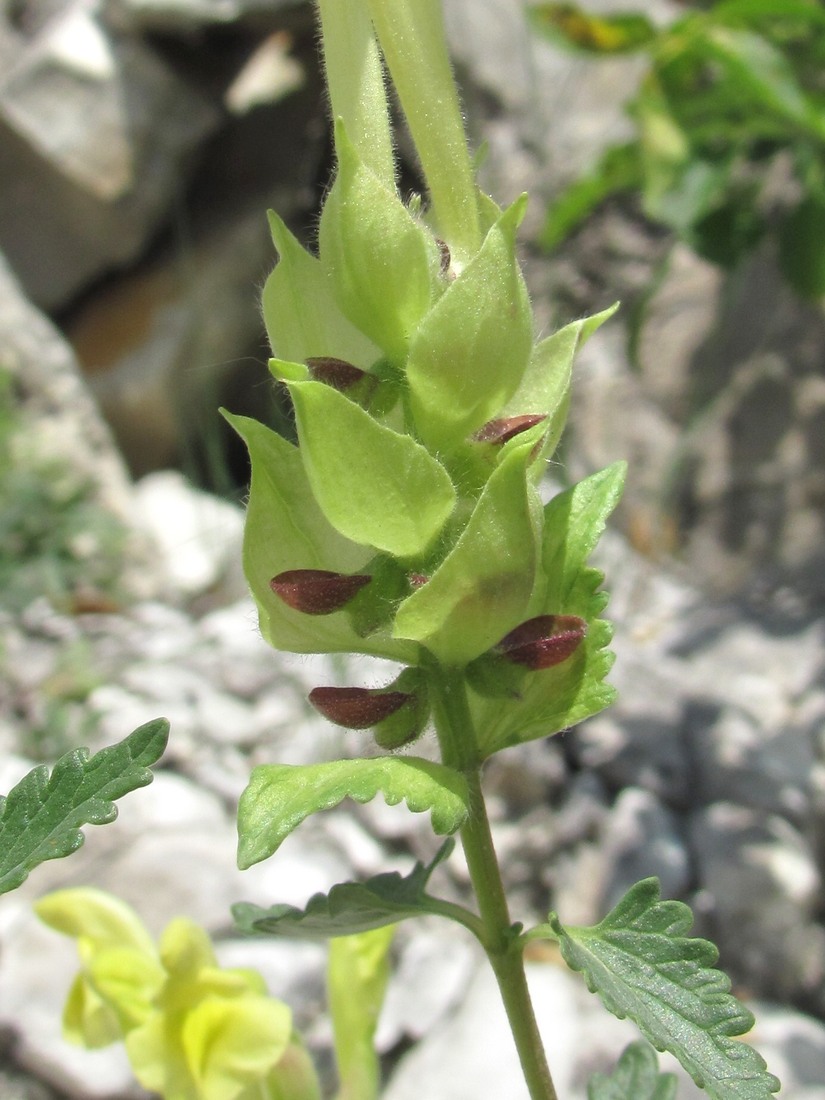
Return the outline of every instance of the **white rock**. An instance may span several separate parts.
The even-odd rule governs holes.
[[[243,528],[243,512],[235,506],[192,487],[179,472],[166,470],[143,477],[136,486],[137,505],[141,521],[157,543],[163,556],[163,565],[173,583],[182,594],[191,597],[202,593],[219,583],[230,570],[236,570],[239,561]]]

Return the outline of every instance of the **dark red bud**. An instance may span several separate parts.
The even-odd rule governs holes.
[[[522,623],[502,639],[495,648],[504,658],[533,670],[547,669],[561,663],[571,656],[584,639],[587,627],[585,620],[573,615],[542,615]]]
[[[445,241],[436,237],[436,243],[438,247],[440,255],[440,274],[445,275],[449,272],[451,264],[451,253],[449,247]]]
[[[413,589],[417,589],[427,583],[429,579],[426,575],[419,573],[410,573],[408,577],[410,585]]]
[[[345,392],[362,380],[367,377],[367,372],[342,359],[331,357],[310,357],[305,361],[313,380],[324,383],[341,392]]]
[[[339,610],[352,600],[371,579],[370,575],[348,575],[324,570],[298,569],[283,572],[272,578],[270,584],[271,590],[291,608],[310,615],[325,615]]]
[[[309,693],[309,701],[324,717],[340,726],[351,729],[365,729],[375,726],[401,708],[411,697],[410,693],[399,691],[388,691],[384,692],[361,688],[317,687]]]
[[[537,414],[526,414],[503,418],[490,420],[479,429],[472,437],[473,441],[503,444],[519,434],[531,428],[545,419],[545,415]]]

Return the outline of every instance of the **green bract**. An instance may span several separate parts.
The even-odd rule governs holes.
[[[454,548],[429,580],[400,605],[395,622],[395,636],[423,642],[437,658],[449,666],[462,666],[488,648],[517,623],[526,610],[534,585],[538,546],[533,491],[525,475],[532,448],[528,445],[510,453],[492,474]]]
[[[318,382],[294,382],[289,388],[295,407],[301,453],[312,490],[329,522],[349,539],[404,558],[423,553],[438,534],[453,509],[456,495],[449,477],[440,463],[409,435],[400,434],[378,423],[365,411],[337,391]]]
[[[308,357],[334,354],[366,367],[379,355],[378,351],[367,337],[344,317],[337,306],[331,284],[319,260],[303,248],[275,213],[270,212],[270,226],[274,242],[279,254],[279,262],[267,280],[262,295],[263,314],[273,351],[283,359],[301,361]]]
[[[410,338],[438,292],[440,260],[438,247],[431,233],[412,217],[396,193],[388,189],[361,160],[340,122],[336,126],[337,176],[323,209],[319,233],[320,259],[342,312],[393,360],[403,361]]]
[[[501,216],[489,231],[479,251],[426,316],[411,342],[407,372],[416,427],[427,444],[436,449],[456,444],[496,414],[516,390],[525,371],[532,343],[532,317],[528,296],[515,257],[515,233],[523,217],[527,201],[524,195]]]

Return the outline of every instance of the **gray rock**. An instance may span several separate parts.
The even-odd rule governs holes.
[[[678,898],[685,896],[690,888],[692,875],[691,859],[685,842],[683,826],[679,818],[665,807],[650,791],[627,787],[619,796],[604,824],[602,832],[606,865],[608,869],[604,897],[604,909],[611,909],[632,885],[644,878],[655,875],[660,880],[663,897]]]
[[[419,1040],[443,1026],[461,1002],[477,968],[477,955],[470,940],[462,930],[438,920],[422,919],[399,929],[398,938],[401,942],[399,957],[393,968],[376,1038],[376,1047],[385,1053],[401,1041]]]
[[[223,603],[241,598],[247,590],[241,567],[241,550],[244,516],[239,508],[212,495],[197,490],[178,471],[166,470],[141,478],[135,489],[137,520],[150,535],[160,552],[157,568],[167,574],[171,588],[188,599],[221,590],[217,598]]]
[[[716,803],[691,815],[688,838],[701,891],[696,900],[706,933],[719,946],[723,964],[758,994],[824,1010],[825,1002],[822,993],[825,976],[825,930],[817,919],[822,882],[815,857],[804,837],[786,819],[727,803]]]
[[[214,106],[177,76],[150,48],[139,41],[109,32],[100,21],[94,0],[73,0],[31,40],[0,83],[0,154],[5,165],[0,176],[0,243],[33,301],[49,308],[60,306],[98,274],[133,260],[162,219],[191,164],[194,149],[215,127],[219,117]]]
[[[123,521],[127,521],[132,509],[132,492],[129,478],[108,429],[82,380],[77,363],[70,348],[52,323],[26,300],[16,279],[4,258],[0,255],[0,341],[3,347],[2,369],[11,374],[20,408],[24,410],[30,447],[35,447],[40,462],[55,461],[65,465],[69,455],[73,474],[78,482],[90,486],[93,497]],[[36,432],[36,444],[30,437]]]
[[[416,1100],[424,1092],[430,1100],[479,1100],[490,1096],[500,1100],[526,1100],[527,1093],[492,972],[485,962],[476,970],[460,1009],[403,1058],[383,1094],[383,1100]],[[546,1046],[551,1071],[558,1094],[568,1100],[585,1100],[587,1081],[594,1072],[609,1072],[626,1044],[639,1036],[633,1025],[610,1016],[587,991],[580,978],[559,966],[532,963],[526,968],[539,1028]],[[703,1095],[679,1068],[681,1100],[698,1100]]]

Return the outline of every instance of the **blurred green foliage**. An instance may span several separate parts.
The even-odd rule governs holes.
[[[650,64],[628,109],[637,129],[635,138],[607,149],[593,170],[563,191],[551,205],[540,240],[549,251],[570,235],[601,202],[618,192],[639,191],[646,216],[671,228],[701,256],[728,268],[765,236],[775,236],[783,275],[799,294],[813,299],[825,295],[825,7],[816,0],[718,0],[691,11],[666,27],[658,27],[643,14],[593,15],[571,3],[542,3],[530,9],[533,27],[567,48],[596,57],[635,52],[647,53]]]
[[[17,399],[12,375],[0,368],[0,607],[15,613],[22,610],[38,597],[45,597],[62,610],[76,610],[78,603],[116,598],[127,534],[123,525],[95,499],[92,483],[77,471],[69,456],[59,455],[50,448],[48,428],[34,429]]]

